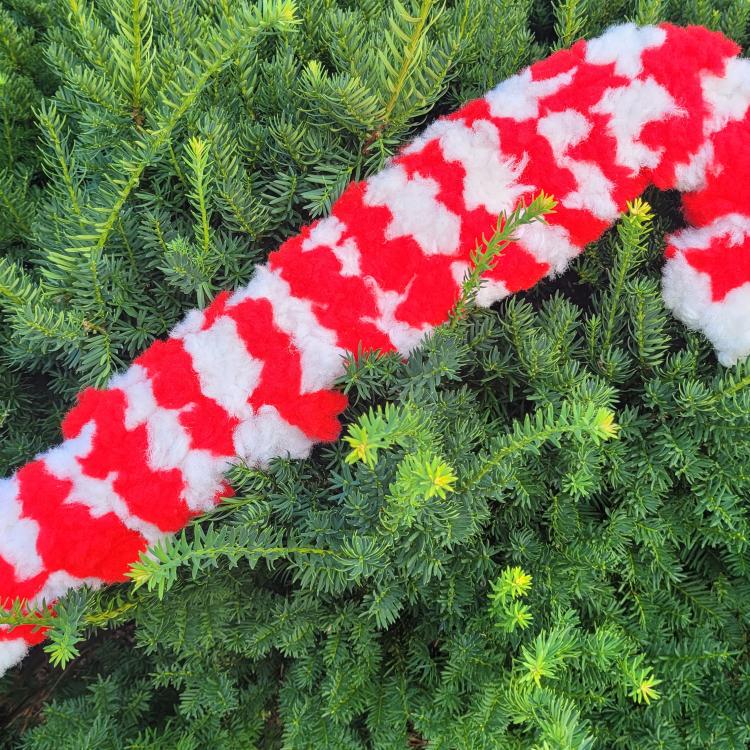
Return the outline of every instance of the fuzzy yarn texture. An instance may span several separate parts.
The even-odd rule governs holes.
[[[676,317],[710,338],[724,366],[750,355],[750,208],[744,187],[750,179],[750,60],[739,58],[739,45],[706,28],[623,24],[536,63],[432,125],[396,155],[379,174],[348,186],[327,217],[310,225],[271,254],[244,288],[219,295],[205,310],[192,310],[164,341],[157,341],[103,389],[85,389],[61,426],[65,441],[0,481],[0,604],[21,596],[33,603],[48,602],[83,584],[96,586],[124,580],[126,571],[148,545],[177,530],[232,492],[222,477],[234,460],[264,467],[275,456],[307,457],[314,443],[337,439],[346,398],[331,386],[343,370],[345,353],[378,348],[408,355],[428,331],[445,320],[458,295],[471,250],[502,213],[544,189],[559,201],[548,221],[523,225],[483,286],[477,302],[486,306],[562,271],[586,244],[596,240],[649,184],[682,191],[687,228],[669,236],[663,278],[663,298]],[[29,646],[44,639],[44,632],[0,627],[0,674],[23,658]]]

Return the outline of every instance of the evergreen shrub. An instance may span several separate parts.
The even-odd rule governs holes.
[[[750,363],[721,369],[706,341],[669,318],[660,300],[659,277],[664,234],[680,225],[679,195],[649,191],[565,276],[487,310],[467,309],[435,332],[408,362],[374,354],[350,362],[340,385],[351,397],[343,438],[304,461],[276,461],[268,472],[238,466],[231,476],[236,496],[133,567],[133,584],[71,594],[61,602],[50,642],[0,681],[0,747],[30,750],[250,748],[296,750],[683,748],[745,748],[750,740]],[[371,174],[431,118],[472,98],[532,61],[616,21],[701,23],[748,43],[748,0],[409,0],[3,0],[0,4],[0,469],[6,473],[58,439],[58,422],[80,387],[104,383],[190,308],[248,280],[254,265],[304,223],[325,213],[347,182]]]

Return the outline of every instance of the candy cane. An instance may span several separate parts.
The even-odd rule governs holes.
[[[332,389],[347,353],[376,348],[408,355],[430,329],[447,319],[477,240],[493,228],[498,215],[543,189],[559,201],[548,222],[524,224],[491,273],[477,300],[485,306],[563,270],[586,244],[600,237],[648,184],[682,190],[684,215],[691,226],[669,237],[663,279],[664,300],[677,317],[712,340],[720,362],[728,366],[750,353],[750,217],[744,190],[750,177],[750,60],[737,58],[739,47],[721,35],[702,28],[624,24],[530,66],[451,115],[437,120],[372,178],[348,186],[328,217],[307,227],[271,255],[242,290],[220,294],[206,310],[192,310],[164,341],[157,341],[102,390],[86,389],[62,423],[64,441],[0,482],[0,603],[16,597],[48,602],[79,586],[118,582],[148,544],[183,527],[194,516],[214,506],[230,491],[222,477],[237,458],[262,467],[275,456],[307,457],[314,442],[335,440],[346,397]],[[0,629],[0,674],[23,657],[29,645],[45,637],[22,626]]]

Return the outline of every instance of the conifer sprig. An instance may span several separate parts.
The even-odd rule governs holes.
[[[526,205],[524,200],[519,201],[509,214],[501,214],[498,218],[495,230],[489,239],[482,237],[482,241],[470,252],[469,265],[462,282],[460,295],[449,315],[449,328],[454,328],[466,316],[468,308],[473,304],[486,274],[494,268],[504,248],[515,239],[514,234],[520,227],[535,221],[546,223],[545,216],[554,212],[556,202],[553,197],[541,191]]]
[[[285,546],[280,532],[274,532],[269,529],[252,530],[246,526],[225,526],[218,529],[211,526],[194,525],[190,541],[184,531],[178,536],[166,538],[156,545],[152,545],[147,553],[142,554],[140,560],[132,565],[127,575],[134,583],[136,589],[144,585],[149,591],[156,590],[160,600],[176,581],[179,568],[189,565],[193,578],[203,571],[222,563],[233,569],[242,560],[252,568],[263,558],[269,564],[278,559],[292,555],[332,555],[330,551],[311,547]]]

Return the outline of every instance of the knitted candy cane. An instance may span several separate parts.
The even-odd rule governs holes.
[[[622,25],[534,64],[448,117],[439,119],[371,179],[349,185],[330,214],[283,244],[240,291],[220,294],[207,309],[191,311],[165,341],[157,341],[104,390],[86,389],[61,425],[65,441],[0,482],[0,603],[15,597],[49,601],[82,584],[98,585],[123,580],[127,568],[149,544],[178,529],[229,494],[222,475],[237,457],[261,467],[275,456],[307,457],[314,442],[335,440],[346,398],[330,388],[343,369],[343,355],[361,346],[409,354],[428,330],[444,321],[457,296],[471,249],[494,226],[497,216],[542,189],[560,201],[548,224],[537,222],[522,226],[480,292],[479,304],[487,305],[565,269],[570,259],[603,233],[648,184],[683,191],[685,217],[692,226],[669,238],[663,297],[678,318],[707,334],[725,366],[750,353],[750,211],[745,189],[750,179],[750,60],[738,59],[739,46],[702,27]],[[45,636],[20,627],[0,630],[0,674]]]

